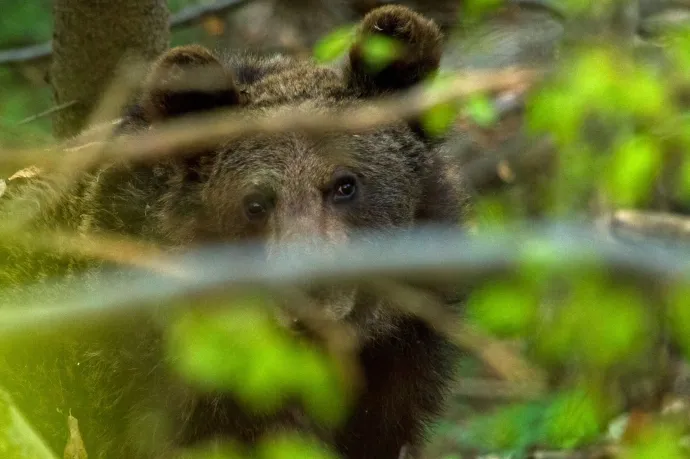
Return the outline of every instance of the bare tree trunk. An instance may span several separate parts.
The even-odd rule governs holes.
[[[102,93],[106,88],[122,58],[127,54],[149,60],[169,47],[169,12],[166,0],[54,0],[54,11],[53,59],[50,74],[55,104],[61,105],[76,101],[73,105],[56,113],[53,123],[53,133],[56,138],[63,138],[79,134]]]

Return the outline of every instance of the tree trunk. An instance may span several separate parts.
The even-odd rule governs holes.
[[[75,101],[76,103],[56,113],[53,122],[53,135],[59,139],[76,135],[83,129],[100,96],[107,87],[123,57],[129,55],[150,60],[167,49],[169,45],[169,12],[166,0],[54,0],[54,11],[53,59],[50,73],[53,96],[57,106]]]

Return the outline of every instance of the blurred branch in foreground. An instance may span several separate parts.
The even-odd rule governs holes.
[[[176,276],[134,274],[131,278],[106,274],[98,296],[76,288],[51,299],[45,304],[31,301],[22,310],[0,309],[0,335],[5,337],[72,326],[76,322],[101,321],[139,311],[148,307],[160,308],[163,300],[209,291],[253,288],[260,285],[274,288],[307,282],[319,283],[364,281],[368,286],[377,286],[375,279],[411,279],[416,282],[452,282],[459,287],[491,275],[512,272],[530,260],[546,265],[575,266],[596,261],[613,266],[618,270],[654,276],[679,278],[687,275],[690,248],[671,251],[659,250],[658,244],[644,242],[632,248],[607,239],[589,227],[562,224],[545,226],[529,230],[518,228],[496,234],[488,232],[480,236],[469,236],[431,228],[417,232],[406,231],[386,237],[375,235],[360,240],[356,237],[352,243],[330,255],[316,253],[304,254],[299,245],[289,246],[285,260],[269,265],[255,246],[220,246],[208,247],[177,257],[171,257],[171,266],[175,267]],[[506,353],[500,352],[489,355],[492,342],[450,317],[440,308],[427,309],[421,318],[448,335],[462,347],[494,362],[493,367],[509,378],[495,363],[504,359]],[[419,308],[416,304],[411,312],[416,313]],[[32,295],[33,286],[25,293]]]
[[[11,173],[28,166],[46,167],[67,166],[69,170],[76,165],[86,165],[116,159],[147,159],[173,154],[182,154],[190,148],[197,149],[215,145],[241,136],[261,134],[276,134],[294,131],[301,131],[311,133],[359,131],[419,115],[436,106],[478,93],[511,91],[524,92],[542,75],[539,70],[510,68],[502,71],[491,71],[463,72],[462,76],[449,77],[439,89],[422,86],[395,97],[388,96],[353,108],[344,109],[332,114],[314,113],[297,114],[289,112],[266,118],[249,119],[234,110],[220,110],[211,114],[182,117],[140,134],[125,136],[108,143],[99,142],[88,144],[90,131],[70,142],[72,147],[78,150],[69,155],[55,154],[57,150],[64,149],[65,145],[41,151],[6,151],[0,159],[0,173]]]
[[[40,437],[29,424],[25,418],[14,405],[9,394],[0,389],[0,418],[2,421],[0,424],[0,445],[2,445],[3,457],[15,459],[57,459]]]

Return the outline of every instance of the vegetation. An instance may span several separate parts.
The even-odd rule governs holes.
[[[446,324],[431,310],[428,321],[444,327],[467,352],[458,364],[458,382],[446,413],[434,432],[424,458],[467,458],[492,453],[505,457],[562,457],[679,458],[689,456],[686,438],[690,431],[690,385],[683,378],[690,355],[690,280],[687,263],[690,215],[690,125],[686,125],[690,84],[690,27],[677,24],[642,42],[619,27],[620,13],[629,1],[565,1],[565,34],[554,62],[524,74],[491,87],[488,74],[475,74],[450,61],[445,71],[423,85],[424,95],[440,99],[432,108],[422,107],[426,131],[439,135],[459,126],[462,133],[451,145],[461,157],[474,195],[470,237],[455,239],[469,255],[440,267],[468,291],[463,324]],[[210,294],[205,310],[181,313],[171,332],[170,355],[175,357],[177,371],[201,387],[233,390],[249,408],[271,413],[290,397],[301,399],[315,420],[336,424],[346,417],[349,397],[344,381],[353,374],[339,351],[327,355],[295,342],[269,320],[271,286],[229,297]],[[36,65],[0,66],[0,157],[13,158],[14,151],[30,151],[50,143],[50,117],[20,122],[51,107],[52,99]],[[3,7],[0,48],[17,47],[51,38],[50,2],[35,0]],[[307,437],[268,438],[250,452],[233,443],[211,451],[190,451],[190,457],[332,458]],[[460,8],[461,30],[452,35],[448,47],[496,16],[509,14],[503,1],[465,0]],[[325,63],[337,60],[346,51],[353,32],[349,23],[333,23],[333,33],[313,44],[314,57]],[[364,53],[372,66],[381,65],[399,53],[399,44],[388,39],[367,42]],[[201,24],[174,32],[173,44],[208,40],[215,26]],[[0,314],[0,332],[13,327],[28,327],[28,321]],[[486,87],[459,98],[448,95],[460,86],[477,87],[482,77]],[[427,252],[428,263],[463,251],[455,248]],[[423,275],[424,260],[409,258],[416,275]],[[194,1],[169,1],[173,13]],[[500,104],[507,95],[520,102],[517,108]],[[114,308],[100,303],[103,312]]]

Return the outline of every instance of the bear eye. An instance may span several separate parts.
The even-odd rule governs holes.
[[[356,177],[349,175],[338,178],[335,182],[333,189],[333,200],[337,203],[346,201],[350,200],[355,196],[357,189]]]
[[[270,207],[270,203],[268,199],[264,196],[257,194],[253,194],[248,196],[244,200],[244,207],[245,213],[248,219],[254,221],[263,219],[266,215]]]

